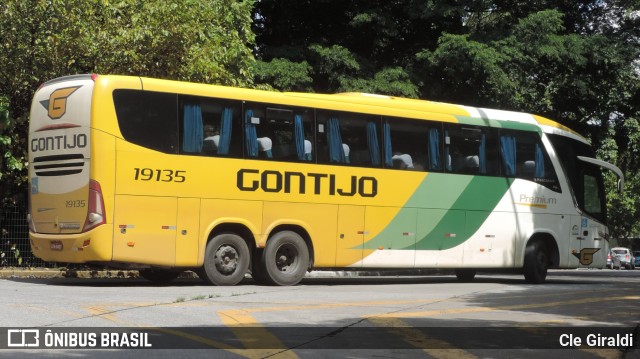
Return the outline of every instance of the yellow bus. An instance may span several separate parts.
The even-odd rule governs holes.
[[[295,285],[311,270],[367,270],[452,268],[460,280],[472,280],[479,268],[521,269],[527,282],[543,283],[550,268],[604,267],[608,250],[605,202],[601,169],[606,168],[623,177],[618,167],[596,159],[584,137],[560,124],[536,115],[361,93],[332,94],[282,93],[127,76],[78,75],[46,81],[35,93],[31,109],[29,147],[30,208],[28,213],[32,253],[46,261],[90,264],[139,270],[143,277],[157,281],[169,281],[188,269],[214,285],[237,285],[249,272],[257,282],[275,285]]]

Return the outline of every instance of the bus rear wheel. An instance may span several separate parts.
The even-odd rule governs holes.
[[[305,242],[301,236],[294,232],[290,231],[283,231],[276,234],[268,241],[260,262],[259,270],[263,272],[258,275],[264,277],[271,283],[275,285],[285,286],[296,285],[302,280],[309,266],[309,250]]]
[[[248,270],[250,261],[250,253],[247,244],[243,238],[233,233],[223,233],[216,236],[210,240],[206,247],[204,264],[201,273],[209,283],[220,286],[230,286],[238,284],[244,277]]]
[[[549,263],[549,259],[545,244],[539,240],[534,240],[529,243],[525,249],[524,264],[524,276],[526,281],[530,283],[537,284],[543,283],[545,280],[547,275]]]

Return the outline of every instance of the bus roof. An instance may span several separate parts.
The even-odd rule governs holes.
[[[468,124],[485,125],[508,122],[525,124],[540,128],[543,132],[562,135],[588,144],[586,139],[578,133],[567,127],[555,121],[536,115],[520,112],[481,108],[425,100],[375,94],[350,92],[346,93],[329,94],[271,91],[214,85],[142,77],[136,78],[144,90],[172,92],[191,95],[217,97],[240,100],[248,100],[284,104],[294,106],[313,106],[319,108],[348,111],[449,122],[463,122]],[[128,76],[105,75],[100,76],[101,80],[118,82],[126,78],[126,82],[130,82],[133,77]],[[308,101],[308,104],[301,104],[302,101]],[[117,88],[118,84],[112,84]]]
[[[557,122],[544,117],[527,113],[483,108],[479,108],[447,103],[375,94],[353,92],[332,94],[328,95],[309,93],[292,93],[286,93],[286,95],[311,99],[324,99],[339,102],[365,104],[371,106],[376,106],[400,109],[407,109],[426,112],[447,114],[457,116],[462,116],[475,118],[479,120],[486,120],[509,121],[532,124],[540,126],[545,133],[557,133],[574,138],[582,142],[587,142],[585,138],[578,133],[567,127]],[[483,122],[478,121],[480,126]]]

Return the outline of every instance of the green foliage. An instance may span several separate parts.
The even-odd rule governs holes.
[[[400,1],[363,1],[325,0],[321,1],[301,0],[262,0],[256,3],[257,16],[254,27],[258,42],[257,57],[270,65],[275,58],[286,59],[296,63],[306,62],[311,68],[308,74],[312,79],[311,88],[315,91],[326,93],[349,91],[374,91],[389,95],[418,97],[417,87],[411,73],[405,65],[413,58],[414,51],[427,41],[435,41],[430,36],[424,36],[424,30],[430,27],[412,13],[424,10],[422,2]],[[257,82],[264,82],[260,77]]]
[[[24,117],[14,120],[11,115],[9,108],[9,102],[7,98],[0,96],[0,167],[2,170],[0,173],[0,180],[3,196],[0,205],[4,205],[6,201],[11,202],[16,200],[9,195],[14,190],[13,186],[20,188],[26,184],[26,178],[24,174],[26,158],[23,151],[16,152],[13,148],[23,148],[26,142],[25,137],[19,132],[11,129],[26,128],[25,119]]]
[[[360,69],[360,65],[352,52],[348,49],[340,45],[334,45],[327,47],[317,44],[309,45],[310,57],[310,61],[313,65],[315,76],[319,86],[335,89],[339,91],[340,85],[344,80],[356,74]]]
[[[256,5],[257,56],[268,64],[274,58],[310,65],[312,70],[299,74],[306,87],[310,75],[312,90],[320,92],[363,91],[535,113],[558,121],[585,135],[604,156],[623,169],[627,177],[627,189],[622,197],[610,192],[609,212],[614,236],[640,235],[638,225],[640,198],[637,182],[640,164],[630,158],[640,158],[634,149],[631,125],[640,115],[640,18],[637,0],[582,0],[563,2],[546,0],[530,2],[461,0],[452,2],[403,0],[384,1],[380,0],[260,0]],[[608,177],[608,190],[614,188],[615,181]]]
[[[532,1],[488,0],[425,1],[407,0],[216,0],[208,1],[186,0],[180,2],[117,0],[6,0],[0,3],[0,110],[0,191],[3,199],[25,194],[28,109],[34,91],[44,80],[76,73],[117,73],[283,90],[328,92],[361,91],[529,112],[546,116],[571,127],[589,137],[601,157],[616,163],[627,175],[627,189],[622,196],[609,193],[609,209],[613,236],[639,235],[638,221],[640,204],[638,119],[640,115],[640,26],[637,1],[623,0]]]
[[[364,78],[346,78],[340,79],[340,88],[345,91],[386,94],[410,98],[418,98],[418,89],[411,81],[409,76],[403,68],[399,67],[386,68],[375,74],[372,79]]]
[[[615,237],[637,237],[640,232],[640,184],[640,176],[638,176],[638,170],[640,163],[640,124],[637,118],[628,118],[619,127],[618,133],[610,129],[610,136],[602,142],[597,155],[604,160],[619,164],[625,175],[625,189],[623,193],[618,193],[615,189],[617,178],[609,173],[605,178],[609,215],[610,229]]]
[[[427,80],[423,92],[429,93],[431,98],[439,98],[444,94],[448,94],[448,101],[463,103],[471,105],[482,103],[492,107],[499,105],[506,105],[502,101],[515,91],[513,80],[505,70],[506,64],[511,58],[495,48],[477,41],[470,40],[468,35],[462,35],[444,34],[440,39],[438,47],[433,51],[424,50],[416,55],[417,59],[425,64],[427,71],[435,76]]]
[[[243,86],[251,86],[253,82],[253,65],[255,61],[251,52],[256,38],[251,30],[253,0],[227,0],[166,2],[161,0],[138,1],[126,0],[115,1],[99,0],[5,0],[0,5],[0,118],[1,198],[23,197],[26,192],[26,148],[29,105],[34,92],[41,83],[60,76],[82,73],[124,74]]]
[[[232,85],[250,85],[252,77],[250,71],[253,61],[251,50],[248,46],[254,42],[254,36],[251,30],[251,10],[253,5],[251,1],[218,0],[205,2],[192,0],[174,3],[156,0],[140,2],[121,1],[103,6],[100,10],[99,24],[102,28],[92,35],[99,35],[94,47],[93,68],[99,72],[110,73],[120,73]],[[90,24],[94,29],[96,24]]]
[[[312,70],[311,66],[305,61],[297,63],[287,59],[275,58],[268,63],[261,61],[256,62],[255,70],[256,82],[269,85],[276,89],[286,91],[310,91],[312,80],[310,74]]]
[[[19,267],[20,266],[21,266],[23,261],[19,249],[18,249],[16,244],[12,244],[10,250],[13,254],[15,260]]]

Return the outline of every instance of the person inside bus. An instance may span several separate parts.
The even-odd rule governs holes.
[[[218,129],[214,126],[210,124],[204,125],[204,135],[205,137],[203,141],[203,152],[206,153],[213,153],[213,154],[217,153],[218,146],[220,137]]]

